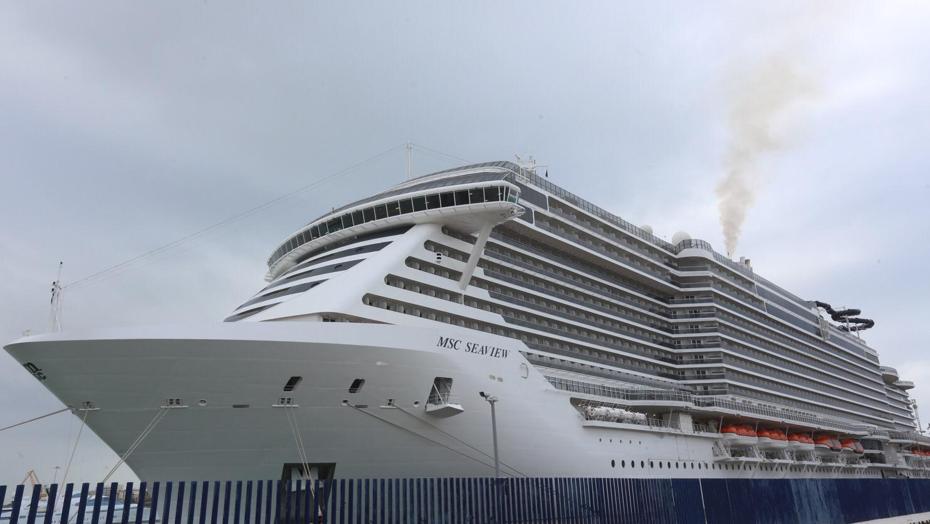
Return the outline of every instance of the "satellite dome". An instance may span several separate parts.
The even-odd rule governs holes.
[[[653,228],[649,225],[642,225],[641,228],[643,230],[650,234],[653,234]]]
[[[682,231],[677,231],[672,237],[672,245],[676,245],[686,240],[691,240],[692,237],[687,233]]]

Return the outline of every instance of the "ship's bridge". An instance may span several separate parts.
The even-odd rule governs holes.
[[[518,204],[521,188],[507,180],[522,173],[522,168],[510,162],[494,162],[468,166],[415,178],[376,195],[333,210],[308,224],[293,234],[277,248],[269,259],[266,280],[270,281],[284,273],[288,269],[330,243],[352,236],[404,225],[423,223],[440,223],[467,232],[475,232],[522,215],[524,208]]]

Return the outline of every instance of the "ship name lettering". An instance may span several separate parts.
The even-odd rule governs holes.
[[[470,341],[464,341],[460,339],[454,339],[450,337],[444,337],[440,336],[436,345],[438,347],[446,349],[450,349],[498,359],[507,358],[509,351],[508,349],[488,345]]]

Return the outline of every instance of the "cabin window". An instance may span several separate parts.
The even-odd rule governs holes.
[[[290,392],[288,391],[293,391],[302,380],[302,376],[292,376],[286,383],[283,388],[283,391]]]
[[[435,377],[428,398],[428,404],[432,404],[436,405],[441,404],[445,404],[449,402],[453,381],[453,379],[448,377]]]
[[[365,383],[365,379],[357,378],[352,381],[352,382],[348,390],[349,393],[357,393],[361,390]]]

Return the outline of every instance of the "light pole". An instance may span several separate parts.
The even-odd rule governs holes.
[[[497,397],[489,395],[482,391],[478,393],[483,399],[489,403],[491,410],[492,433],[493,439],[494,466],[495,468],[495,478],[500,478],[499,458],[497,437],[495,405],[498,400]]]

